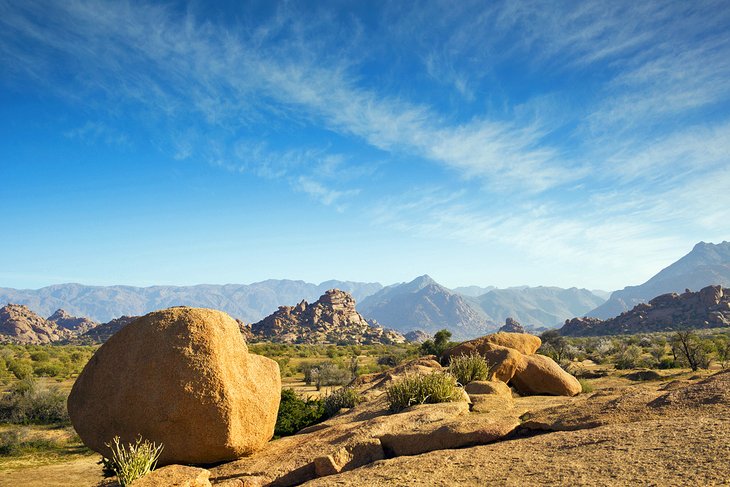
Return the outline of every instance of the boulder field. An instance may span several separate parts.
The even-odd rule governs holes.
[[[106,445],[117,435],[123,443],[133,442],[139,435],[148,440],[164,445],[159,461],[160,465],[176,463],[207,464],[234,459],[250,454],[264,446],[272,438],[279,404],[281,385],[279,369],[275,361],[249,353],[236,321],[223,312],[203,308],[175,307],[146,314],[123,328],[98,349],[76,380],[68,400],[68,409],[72,424],[82,440],[88,447],[106,456],[111,453]]]
[[[565,371],[555,362],[547,356],[536,354],[541,345],[540,337],[528,334],[499,332],[462,343],[446,351],[444,355],[448,360],[455,357],[477,353],[485,357],[490,366],[494,378],[511,385],[521,394],[538,394],[574,396],[581,392],[581,386],[577,379]]]

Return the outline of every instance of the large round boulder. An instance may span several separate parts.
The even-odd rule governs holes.
[[[202,308],[176,307],[151,313],[136,320],[115,334],[99,348],[76,380],[68,400],[68,409],[72,424],[87,447],[107,456],[110,452],[106,444],[118,435],[123,443],[132,442],[140,435],[145,439],[164,445],[159,464],[181,463],[202,464],[231,460],[249,454],[263,446],[273,435],[279,403],[281,383],[278,365],[272,360],[249,353],[236,321],[223,312]]]
[[[497,346],[510,348],[518,351],[523,354],[528,355],[534,354],[538,350],[541,345],[541,339],[537,336],[525,333],[516,333],[498,332],[461,343],[446,351],[444,355],[449,358],[474,353],[478,353],[483,355],[488,351],[493,349]]]

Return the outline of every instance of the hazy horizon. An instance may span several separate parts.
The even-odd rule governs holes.
[[[73,0],[58,2],[0,0],[0,199],[4,231],[0,243],[0,287],[35,289],[56,283],[135,286],[246,283],[285,278],[317,283],[331,279],[388,284],[409,281],[425,272],[443,286],[559,286],[611,291],[642,283],[689,252],[698,241],[725,241],[730,211],[730,11],[723,2],[517,2],[400,3],[174,2]]]

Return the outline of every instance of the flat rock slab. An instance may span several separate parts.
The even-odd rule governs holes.
[[[687,423],[666,419],[606,426],[588,430],[558,432],[457,450],[441,450],[415,456],[406,456],[380,461],[355,470],[305,483],[307,487],[332,486],[452,486],[479,486],[490,485],[513,486],[574,485],[590,486],[625,485],[726,485],[730,474],[730,434],[730,419],[703,417]]]

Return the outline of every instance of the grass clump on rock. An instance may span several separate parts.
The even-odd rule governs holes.
[[[116,435],[111,442],[106,444],[112,451],[112,458],[103,458],[101,462],[106,473],[112,473],[116,475],[119,483],[122,486],[130,485],[134,480],[141,478],[151,471],[156,467],[157,462],[164,445],[157,445],[146,440],[142,440],[141,436],[132,444],[125,445],[120,443],[120,438]]]
[[[472,354],[458,356],[452,358],[449,368],[449,372],[455,377],[459,384],[465,385],[473,381],[480,381],[487,380],[489,375],[489,366],[485,358],[478,353],[470,353]]]
[[[351,408],[357,405],[362,399],[359,393],[354,389],[350,387],[344,387],[334,391],[326,396],[323,401],[324,412],[324,416],[328,418],[333,416],[339,412],[343,408]]]
[[[454,376],[447,373],[433,372],[427,375],[408,375],[387,387],[386,394],[390,411],[398,412],[413,405],[431,403],[429,404],[456,401],[461,397],[461,391]]]

